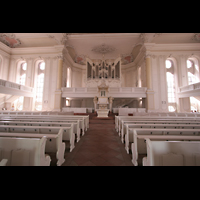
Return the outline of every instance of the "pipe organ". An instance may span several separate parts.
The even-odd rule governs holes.
[[[115,80],[120,80],[121,74],[121,58],[120,60],[119,58],[114,61],[108,60],[103,60],[93,61],[89,59],[87,59],[87,79],[88,81],[94,79],[103,79],[101,78]]]

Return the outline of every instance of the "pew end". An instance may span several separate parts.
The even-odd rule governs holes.
[[[6,165],[8,161],[8,159],[2,159],[0,163],[0,166],[6,166]]]

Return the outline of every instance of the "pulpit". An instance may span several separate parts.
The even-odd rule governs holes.
[[[107,109],[109,102],[108,103],[108,98],[106,97],[99,97],[98,99],[98,103],[97,104],[99,105],[99,109],[97,109],[98,118],[99,117],[108,117],[109,111],[109,109]]]
[[[102,77],[102,81],[101,85],[98,86],[98,89],[99,95],[97,104],[99,105],[99,109],[96,110],[98,115],[98,117],[108,117],[109,111],[108,107],[109,103],[107,95],[108,95],[108,87],[105,83],[105,81]]]

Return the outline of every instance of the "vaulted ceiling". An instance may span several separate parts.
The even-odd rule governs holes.
[[[1,42],[12,48],[42,47],[46,47],[64,44],[67,48],[69,53],[74,61],[80,64],[84,64],[85,57],[89,57],[91,59],[102,59],[104,53],[105,59],[115,59],[120,56],[122,57],[125,64],[132,62],[140,48],[142,43],[146,42],[149,43],[165,44],[192,43],[200,43],[200,33],[0,33],[0,42]]]

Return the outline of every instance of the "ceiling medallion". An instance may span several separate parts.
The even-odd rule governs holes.
[[[97,53],[99,53],[104,54],[112,52],[116,50],[114,47],[109,46],[105,44],[101,44],[103,45],[96,47],[93,49],[91,50]]]
[[[20,45],[21,43],[21,42],[18,38],[17,40],[15,34],[11,33],[1,33],[0,36],[0,41],[7,45],[8,46],[12,48],[14,48]]]

